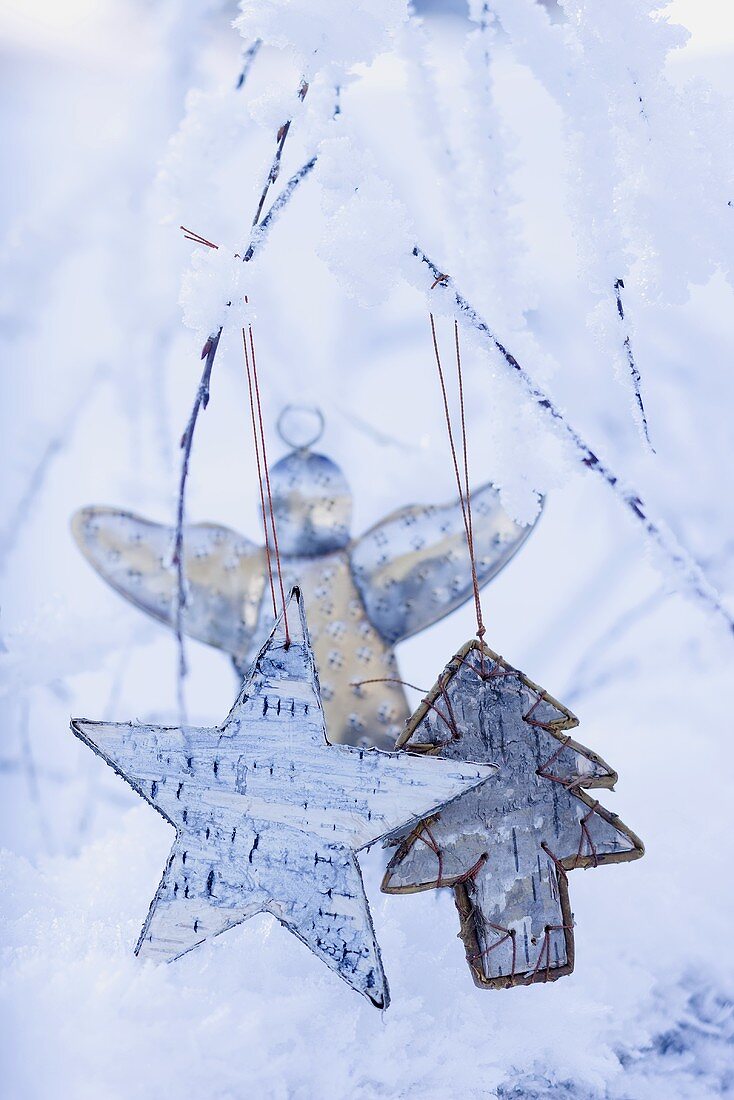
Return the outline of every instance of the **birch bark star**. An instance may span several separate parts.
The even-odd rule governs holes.
[[[225,722],[217,728],[177,727],[72,720],[72,731],[96,752],[176,829],[176,838],[136,947],[136,954],[161,961],[174,960],[259,912],[271,913],[347,983],[381,1009],[389,1005],[389,992],[355,853],[485,781],[496,768],[328,744],[316,671],[300,592],[296,588],[249,673]]]

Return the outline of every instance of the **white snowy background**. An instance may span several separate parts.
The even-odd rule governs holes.
[[[570,876],[577,944],[577,972],[552,985],[484,993],[470,983],[450,891],[389,899],[378,892],[383,853],[372,850],[362,864],[394,1003],[380,1015],[269,919],[257,918],[171,966],[142,965],[131,952],[170,846],[169,828],[68,732],[68,716],[176,721],[175,640],[107,589],[83,561],[69,536],[69,515],[84,503],[107,503],[173,521],[179,440],[199,380],[199,351],[235,286],[251,298],[272,455],[279,453],[273,424],[284,402],[318,403],[328,421],[322,448],[341,462],[355,493],[355,532],[402,503],[450,499],[453,487],[430,342],[429,301],[448,357],[452,332],[448,296],[409,254],[415,240],[437,261],[612,469],[636,487],[734,611],[731,505],[734,295],[732,289],[734,18],[726,0],[564,0],[550,12],[529,0],[427,2],[410,22],[400,0],[262,0],[237,7],[217,0],[3,0],[0,10],[3,145],[1,290],[0,765],[2,972],[0,979],[0,1095],[9,1100],[106,1100],[290,1098],[468,1097],[650,1100],[734,1095],[734,964],[731,860],[733,635],[648,542],[642,527],[599,476],[585,470],[488,347],[463,329],[473,477],[494,479],[517,517],[532,517],[538,490],[547,493],[546,511],[527,546],[484,594],[489,643],[580,715],[580,738],[619,770],[618,791],[603,798],[647,843],[643,861]],[[260,536],[244,377],[236,316],[225,331],[194,445],[186,513]],[[281,123],[293,116],[278,187],[316,152],[319,158],[249,266],[238,265]],[[227,713],[237,686],[224,655],[191,642],[186,696],[192,719],[215,723]],[[474,629],[469,605],[399,649],[404,678],[427,685]],[[628,334],[639,366],[654,455],[638,428],[624,345]],[[243,88],[236,89],[244,47],[264,38]],[[213,253],[182,240],[181,222],[223,246]],[[613,287],[623,277],[628,327],[617,324]],[[311,85],[302,106],[295,95],[304,72]]]

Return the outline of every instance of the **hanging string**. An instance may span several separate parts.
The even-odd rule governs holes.
[[[484,662],[483,639],[486,629],[483,622],[480,593],[475,557],[469,481],[465,409],[464,403],[463,380],[458,330],[458,323],[454,321],[456,358],[460,405],[461,432],[463,453],[464,483],[461,478],[444,374],[437,340],[434,316],[430,311],[429,316],[434,351],[441,389],[448,436],[469,554],[477,625],[477,636],[480,642],[480,655],[483,673]]]
[[[505,943],[509,943],[511,952],[511,969],[508,979],[510,985],[514,984],[516,975],[517,961],[517,954],[516,929],[512,928],[484,919],[483,923],[486,935],[486,929],[490,929],[499,934],[500,938],[497,939],[486,948],[474,954],[467,956],[470,964],[482,960],[487,960],[490,954]],[[491,975],[485,972],[485,977],[491,977]]]
[[[445,685],[439,684],[439,690],[447,705],[448,715],[443,713],[428,697],[428,693],[416,685],[395,677],[383,677],[350,682],[350,686],[358,689],[365,685],[380,683],[389,683],[398,684],[420,693],[424,696],[421,703],[431,710],[444,722],[451,734],[451,740],[459,740],[460,734],[456,720]]]
[[[184,235],[185,239],[210,248],[211,249],[218,250],[219,246],[201,235],[197,232],[182,225],[179,227]]]
[[[481,641],[485,632],[482,620],[482,612],[476,566],[472,510],[468,463],[468,454],[464,397],[463,379],[458,326],[458,322],[454,319],[454,331],[460,411],[464,475],[464,496],[466,508],[470,555],[475,602],[477,611],[478,635]]]
[[[274,619],[278,617],[271,556],[269,528],[267,519],[260,452],[256,422],[253,385],[246,334],[243,327],[242,332],[244,355],[248,385],[254,448],[255,452],[263,524],[265,539],[265,548]]]
[[[599,862],[597,849],[588,826],[588,822],[595,813],[600,804],[598,800],[595,800],[588,812],[584,817],[580,819],[580,836],[579,845],[576,857],[576,864],[579,865],[583,855],[584,842],[588,845],[591,860],[594,867],[597,867]]]
[[[262,512],[266,555],[274,618],[278,616],[274,581],[270,541],[271,535],[277,565],[279,586],[286,639],[286,648],[290,647],[290,639],[282,569],[273,506],[257,367],[252,325],[250,323],[247,334],[242,327],[243,348],[248,384],[252,428]],[[220,247],[187,227],[180,226],[186,238],[212,249]],[[268,503],[266,508],[263,486],[263,470],[265,475]],[[210,354],[210,341],[206,341],[205,354]],[[257,417],[254,411],[257,404]],[[246,295],[245,303],[249,302]]]
[[[443,878],[443,854],[432,833],[429,826],[428,821],[422,821],[419,826],[415,834],[416,840],[420,840],[425,845],[436,855],[438,867],[436,880],[434,885],[439,888],[444,885]]]
[[[253,435],[256,442],[256,454],[259,430],[259,445],[265,477],[265,482],[268,504],[267,514],[262,489],[262,475],[258,457],[258,474],[260,478],[261,500],[266,538],[266,547],[274,612],[277,617],[277,607],[272,572],[272,562],[268,548],[268,512],[269,517],[278,574],[278,579],[285,634],[285,649],[289,648],[291,639],[289,629],[282,569],[273,504],[264,428],[260,390],[252,325],[248,324],[249,354],[245,332],[243,328],[243,344],[250,391],[251,409],[253,424]],[[257,404],[257,422],[254,408]],[[254,402],[253,399],[253,382],[254,384]]]

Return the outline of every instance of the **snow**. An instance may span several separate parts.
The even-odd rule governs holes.
[[[321,187],[325,225],[317,253],[347,294],[364,306],[375,306],[383,303],[395,288],[401,272],[407,271],[414,240],[414,233],[406,208],[396,197],[388,182],[377,174],[374,159],[342,132],[338,136],[324,138],[319,147],[318,181]],[[344,126],[340,117],[335,124],[341,131]]]
[[[247,43],[258,38],[277,48],[288,51],[296,58],[306,78],[316,71],[325,71],[334,75],[359,63],[369,63],[379,51],[388,46],[390,37],[407,17],[406,0],[356,0],[350,5],[347,19],[341,0],[322,0],[316,5],[305,0],[242,0],[240,7],[241,13],[234,23]]]
[[[380,895],[384,853],[374,848],[361,861],[394,1002],[383,1016],[351,992],[278,925],[258,917],[171,966],[142,965],[131,953],[170,847],[169,828],[67,731],[70,713],[106,720],[176,721],[174,639],[100,584],[72,544],[67,523],[75,508],[99,501],[172,522],[180,437],[199,381],[201,342],[223,320],[226,328],[192,451],[187,516],[227,524],[259,542],[258,499],[238,327],[253,319],[271,458],[283,453],[273,425],[288,400],[319,405],[327,422],[321,448],[342,465],[355,493],[355,533],[408,501],[445,501],[454,491],[426,312],[433,308],[454,404],[451,306],[408,256],[417,241],[447,272],[579,430],[645,499],[731,607],[731,317],[732,18],[718,0],[561,4],[566,17],[551,21],[529,0],[471,4],[471,16],[427,6],[418,25],[395,0],[363,0],[345,7],[325,0],[255,3],[106,0],[95,8],[75,0],[62,21],[53,5],[37,0],[0,13],[6,141],[15,169],[3,177],[0,327],[3,359],[0,668],[4,740],[0,743],[2,1092],[14,1098],[296,1097],[572,1097],[576,1100],[698,1100],[734,1092],[734,970],[729,943],[733,896],[728,867],[731,637],[648,547],[642,528],[599,479],[584,473],[495,353],[468,328],[462,328],[472,478],[496,480],[507,508],[526,521],[548,494],[537,531],[483,599],[489,644],[580,715],[579,737],[619,771],[618,791],[604,799],[647,843],[644,860],[569,876],[578,954],[575,974],[552,985],[499,993],[475,990],[466,971],[450,894]],[[241,260],[281,123],[293,117],[275,193],[314,153],[320,156],[248,265]],[[220,721],[235,694],[234,676],[222,655],[191,642],[186,693],[192,722]],[[426,686],[474,630],[468,606],[398,649],[402,676]],[[630,410],[628,375],[612,289],[620,276],[655,449],[646,450]],[[243,44],[265,38],[243,90],[235,92]],[[216,252],[184,241],[180,223],[221,246]],[[296,95],[304,73],[312,82],[302,105]]]

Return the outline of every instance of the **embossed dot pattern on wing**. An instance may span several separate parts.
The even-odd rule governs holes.
[[[301,448],[283,457],[269,470],[285,590],[298,583],[306,602],[331,740],[391,749],[410,713],[401,685],[384,681],[400,679],[393,646],[444,617],[472,596],[472,580],[460,507],[456,501],[443,505],[413,505],[394,512],[355,540],[350,536],[352,497],[342,470],[326,456]],[[184,554],[187,594],[182,626],[188,635],[229,652],[240,674],[244,674],[270,631],[272,610],[263,548],[223,527],[203,523],[185,528]],[[176,581],[170,563],[173,530],[121,511],[92,506],[78,512],[73,522],[76,539],[91,564],[115,589],[146,612],[170,625]],[[516,525],[502,509],[496,489],[486,484],[473,494],[475,552],[480,585],[486,584],[516,553],[533,528]],[[357,681],[377,681],[356,688]]]

